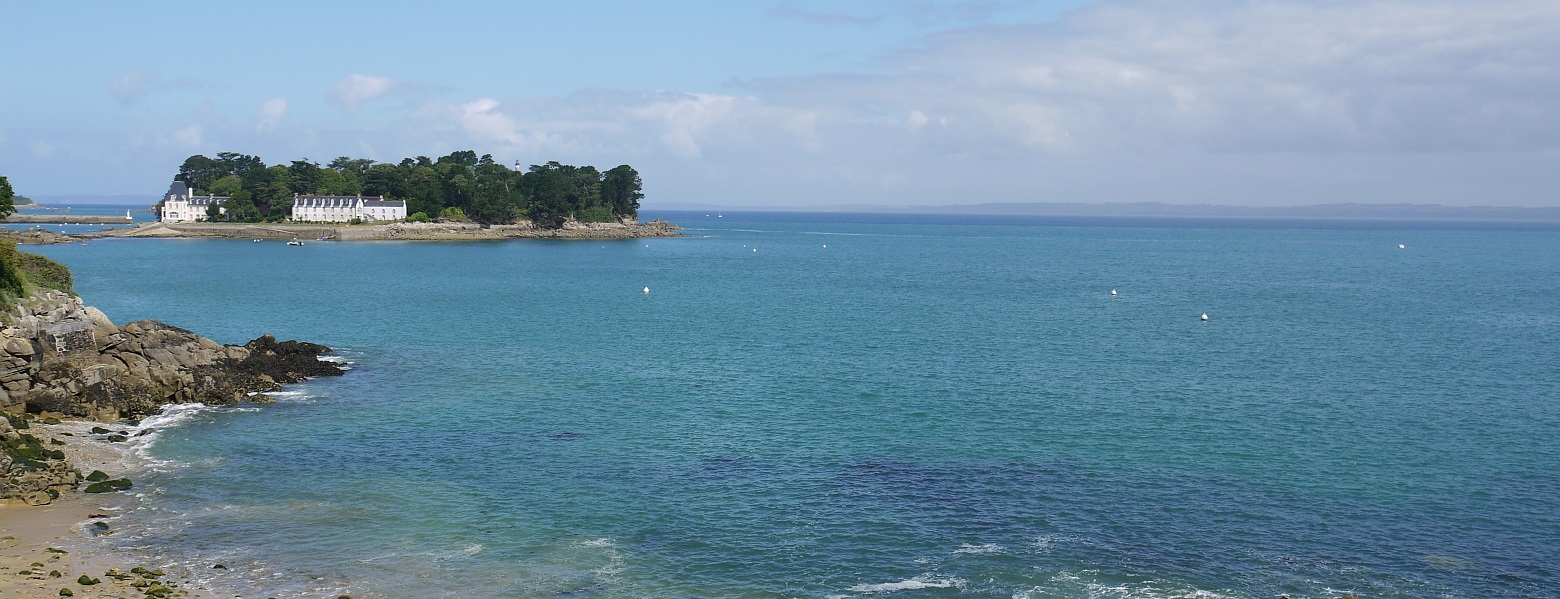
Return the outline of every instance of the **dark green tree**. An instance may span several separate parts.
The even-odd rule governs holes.
[[[193,190],[202,189],[209,186],[230,173],[222,162],[200,155],[193,155],[186,159],[179,169],[176,180],[182,181]]]
[[[289,186],[293,193],[304,194],[318,194],[324,176],[323,169],[317,164],[306,159],[293,161],[288,169],[289,177]]]
[[[14,192],[5,176],[0,176],[0,220],[16,211],[13,202]]]
[[[640,199],[644,197],[641,178],[637,172],[628,165],[621,165],[606,172],[601,185],[601,194],[603,202],[609,206],[614,216],[623,217],[636,217]]]

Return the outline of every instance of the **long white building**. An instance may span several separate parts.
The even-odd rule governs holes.
[[[189,222],[206,220],[208,207],[214,204],[218,206],[220,211],[225,214],[225,208],[222,207],[229,198],[210,195],[203,197],[193,195],[184,181],[174,181],[165,196],[159,217],[162,222]]]
[[[402,220],[407,216],[405,200],[385,200],[380,196],[335,196],[295,195],[291,215],[292,220],[298,222],[348,222],[354,219],[360,219],[365,222]]]

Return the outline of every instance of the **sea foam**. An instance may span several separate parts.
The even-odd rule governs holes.
[[[873,584],[863,584],[852,586],[848,590],[860,593],[878,593],[931,588],[962,588],[967,584],[965,580],[957,578],[935,579],[928,577],[923,576],[896,582]]]

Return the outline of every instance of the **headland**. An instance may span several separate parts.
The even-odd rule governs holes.
[[[205,597],[201,586],[213,573],[169,568],[116,551],[91,537],[114,534],[115,514],[135,505],[129,473],[141,471],[133,449],[155,437],[159,416],[169,404],[223,405],[271,400],[266,393],[308,378],[343,374],[341,366],[320,358],[331,350],[325,346],[262,336],[244,345],[224,345],[180,328],[147,319],[119,326],[72,294],[70,271],[46,258],[16,251],[8,242],[0,245],[0,339],[0,531],[0,596],[28,598],[83,596],[102,597]]]

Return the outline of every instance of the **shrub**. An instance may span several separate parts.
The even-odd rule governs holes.
[[[584,210],[578,214],[578,219],[582,222],[597,223],[612,222],[614,218],[609,208],[605,206],[595,206]]]
[[[425,212],[416,212],[408,216],[405,220],[409,222],[427,222],[430,220],[428,216]]]

